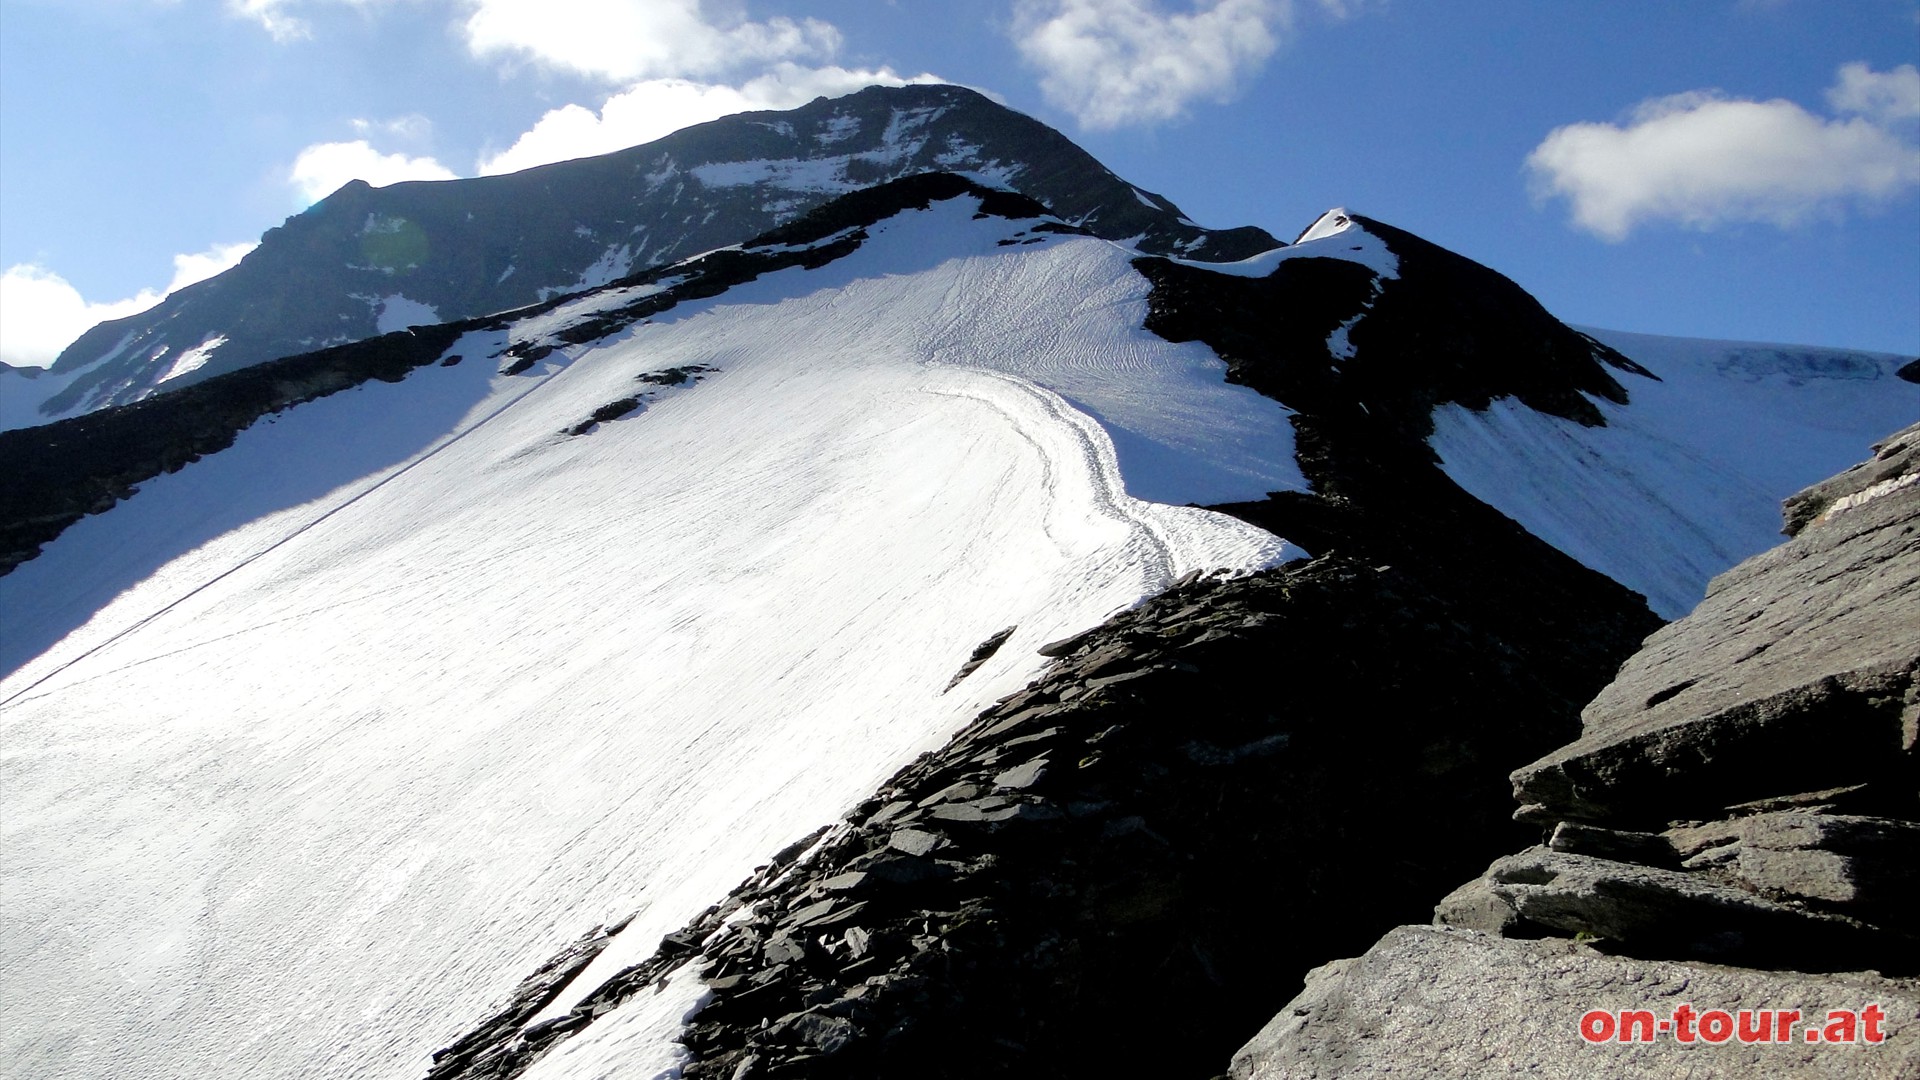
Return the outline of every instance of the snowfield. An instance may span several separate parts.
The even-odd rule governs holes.
[[[1589,429],[1504,398],[1482,413],[1451,404],[1436,410],[1431,444],[1451,480],[1578,561],[1644,594],[1655,611],[1670,620],[1689,612],[1705,594],[1709,578],[1781,541],[1781,500],[1860,461],[1872,443],[1920,418],[1920,387],[1894,375],[1908,357],[1786,345],[1698,340],[1589,329],[1590,334],[1651,370],[1659,380],[1615,371],[1631,397],[1628,406],[1595,399],[1608,425]]]
[[[466,337],[448,352],[463,360],[332,396],[255,424],[228,450],[147,483],[136,497],[78,524],[0,583],[9,625],[0,660],[0,786],[5,793],[0,1072],[11,1077],[406,1077],[479,1019],[536,965],[595,925],[638,914],[571,996],[640,955],[789,842],[832,820],[910,758],[1042,670],[1037,646],[1087,627],[1193,570],[1249,571],[1301,553],[1250,525],[1183,505],[1300,486],[1284,408],[1220,380],[1221,364],[1202,346],[1168,344],[1141,329],[1146,286],[1113,244],[1071,236],[1000,248],[1012,226],[960,199],[877,226],[865,249],[819,271],[785,270],[505,378],[493,356],[555,322]],[[684,972],[671,990],[541,1065],[540,1076],[613,1076],[610,1053],[638,1076],[672,1064],[671,1032],[701,987]],[[978,642],[1012,624],[1018,630],[992,660],[950,692],[944,685]],[[647,391],[641,408],[569,437],[600,406]],[[694,364],[712,368],[695,383],[653,388],[636,376]]]

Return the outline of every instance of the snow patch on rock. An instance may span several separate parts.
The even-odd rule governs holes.
[[[216,349],[227,342],[228,338],[224,335],[215,334],[179,354],[156,382],[164,383],[198,370],[208,362]]]

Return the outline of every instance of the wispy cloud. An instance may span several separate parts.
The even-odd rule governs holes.
[[[1525,162],[1537,199],[1567,198],[1575,225],[1607,240],[1620,241],[1645,222],[1665,221],[1701,230],[1737,223],[1757,222],[1785,226],[1843,213],[1850,206],[1889,199],[1920,185],[1920,151],[1909,125],[1920,116],[1920,73],[1911,64],[1883,73],[1857,62],[1843,66],[1826,97],[1836,116],[1822,117],[1791,101],[1735,99],[1707,90],[1648,100],[1634,109],[1624,124],[1581,122],[1553,130]]]
[[[383,120],[353,119],[351,123],[355,133],[363,137],[378,136],[394,138],[409,143],[423,143],[431,137],[433,126],[428,118],[417,112]]]
[[[318,9],[348,7],[367,9],[430,1],[461,12],[461,28],[472,55],[485,59],[514,59],[617,83],[651,78],[712,76],[782,61],[828,61],[836,54],[842,40],[836,27],[819,19],[778,17],[757,21],[743,17],[737,3],[708,4],[700,0],[226,0],[230,12],[256,23],[277,41],[294,42],[314,36],[313,15]]]
[[[294,4],[286,0],[228,0],[228,9],[238,15],[256,22],[276,41],[287,42],[311,38],[312,31],[309,22],[292,12]]]
[[[1095,129],[1167,122],[1182,117],[1195,101],[1227,102],[1261,69],[1293,26],[1297,5],[1291,0],[1193,0],[1186,10],[1169,11],[1159,0],[1018,0],[1011,35],[1026,62],[1040,72],[1042,90],[1049,101],[1073,114],[1082,125]],[[1346,16],[1363,4],[1358,0],[1317,0],[1314,6],[1334,17]]]
[[[252,242],[215,245],[206,251],[173,256],[174,275],[164,291],[144,289],[132,297],[114,301],[88,301],[75,286],[53,271],[37,264],[17,264],[0,275],[0,361],[11,365],[43,367],[53,363],[60,351],[97,323],[134,315],[155,305],[168,294],[229,269],[258,245]]]

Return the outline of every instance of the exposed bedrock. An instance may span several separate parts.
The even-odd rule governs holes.
[[[1400,927],[1358,959],[1326,966],[1232,1063],[1238,1080],[1395,1074],[1477,1077],[1489,1066],[1534,1076],[1909,1076],[1920,1074],[1920,772],[1920,465],[1918,425],[1881,442],[1872,461],[1787,500],[1788,542],[1721,575],[1695,613],[1657,632],[1584,711],[1582,737],[1512,774],[1518,820],[1544,829],[1544,844],[1496,860],[1485,873],[1442,899],[1432,927]],[[1836,1046],[1793,1032],[1793,1046],[1743,1037],[1712,1045],[1663,1033],[1649,1043],[1589,1045],[1577,1031],[1589,1009],[1647,1009],[1664,1020],[1681,1001],[1696,1009],[1801,1009],[1810,1019],[1876,1004],[1884,1012],[1883,1041]]]
[[[1402,926],[1360,957],[1328,964],[1309,975],[1307,987],[1234,1057],[1230,1074],[1235,1080],[1323,1080],[1372,1077],[1471,1078],[1511,1076],[1661,1080],[1688,1077],[1902,1080],[1920,1071],[1920,986],[1864,975],[1813,976],[1702,963],[1631,960],[1603,955],[1567,939],[1514,940],[1448,927]],[[1648,1012],[1653,1023],[1669,1020],[1680,1005],[1702,1012],[1754,1010],[1749,1022],[1776,1035],[1786,1014],[1792,1039],[1742,1043],[1737,1019],[1730,1039],[1712,1044],[1701,1038],[1696,1014],[1691,1043],[1654,1029],[1651,1041],[1618,1042],[1587,1043],[1579,1034],[1580,1019],[1589,1011]],[[1831,1010],[1857,1010],[1877,1002],[1886,1014],[1881,1045],[1808,1044],[1803,1037],[1808,1026],[1824,1030]]]

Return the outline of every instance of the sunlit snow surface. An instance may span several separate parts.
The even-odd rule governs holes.
[[[1780,500],[1865,458],[1870,444],[1920,418],[1920,388],[1893,374],[1909,358],[1832,349],[1687,339],[1591,329],[1587,331],[1657,374],[1659,381],[1615,371],[1632,399],[1625,407],[1597,400],[1608,426],[1588,428],[1531,410],[1513,399],[1500,399],[1482,413],[1453,404],[1436,409],[1431,443],[1452,480],[1579,561],[1645,594],[1656,612],[1670,618],[1685,614],[1702,598],[1710,577],[1781,541]]]
[[[212,335],[198,345],[183,352],[173,361],[166,373],[161,376],[158,382],[163,383],[190,373],[204,366],[211,358],[213,351],[229,339],[224,335]]]
[[[786,270],[511,377],[495,374],[504,335],[470,335],[449,349],[464,361],[335,395],[254,425],[229,449],[154,481],[110,512],[84,520],[0,583],[0,671],[1,790],[5,797],[0,1074],[13,1077],[412,1077],[540,962],[597,923],[639,915],[570,995],[644,953],[786,843],[831,820],[902,763],[1041,670],[1036,646],[1094,623],[1193,568],[1254,569],[1297,552],[1241,522],[1179,505],[1300,487],[1283,408],[1221,380],[1221,363],[1200,345],[1171,345],[1141,330],[1146,284],[1126,265],[1132,253],[1086,237],[996,248],[1011,227],[959,200],[878,228],[863,251],[817,271]],[[540,1067],[542,1076],[652,1076],[675,1060],[667,1039],[700,988],[685,971],[660,997],[642,997]],[[637,375],[692,363],[718,369],[578,438],[560,432],[645,386]],[[1012,623],[1019,630],[988,664],[947,695],[941,689],[976,643]]]

